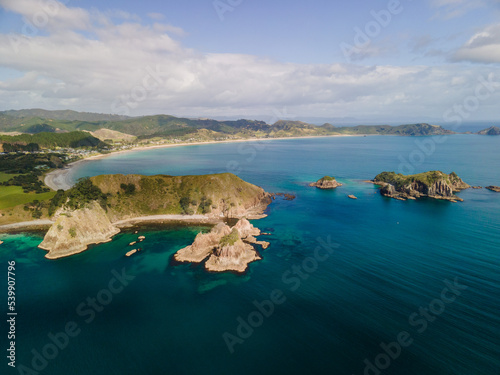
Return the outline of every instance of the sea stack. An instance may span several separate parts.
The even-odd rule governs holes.
[[[337,182],[335,178],[330,176],[324,176],[324,177],[318,180],[317,182],[309,184],[309,186],[314,187],[316,187],[322,189],[334,189],[342,185],[341,183]]]
[[[260,230],[252,225],[246,218],[240,220],[231,228],[224,223],[219,223],[208,233],[199,233],[196,237],[192,245],[186,247],[178,251],[174,256],[174,261],[181,262],[200,263],[206,260],[204,266],[207,271],[214,272],[221,272],[230,271],[240,273],[245,272],[250,262],[262,259],[252,245],[255,244],[261,245],[265,250],[270,244],[264,241],[257,241],[255,237],[261,234]]]

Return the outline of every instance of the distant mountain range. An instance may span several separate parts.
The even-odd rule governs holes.
[[[60,111],[51,111],[39,109],[0,111],[0,132],[15,132],[32,134],[49,133],[65,133],[77,131],[91,132],[95,137],[102,139],[125,140],[163,138],[210,140],[233,138],[248,138],[252,137],[267,138],[334,135],[380,135],[421,136],[455,134],[453,131],[447,130],[440,126],[423,123],[394,126],[386,125],[365,125],[337,127],[329,123],[318,125],[297,121],[279,120],[272,124],[268,124],[263,121],[242,119],[221,121],[210,119],[194,119],[163,115],[133,117],[72,111],[68,110]],[[498,134],[500,129],[493,127],[477,134]]]

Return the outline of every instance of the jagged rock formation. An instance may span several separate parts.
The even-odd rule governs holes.
[[[500,187],[498,186],[487,186],[486,189],[496,192],[500,192]]]
[[[59,207],[54,216],[57,220],[48,231],[40,247],[49,251],[47,258],[53,259],[74,254],[86,250],[88,245],[109,241],[112,236],[119,232],[118,226],[129,219],[165,216],[177,216],[181,220],[188,220],[195,217],[202,222],[220,222],[225,218],[240,218],[247,215],[252,218],[260,218],[272,199],[262,188],[248,183],[229,173],[198,176],[175,176],[103,175],[90,178],[76,184],[73,188],[59,196]],[[199,262],[206,258],[222,237],[230,233],[230,228],[221,222],[210,234],[198,236],[192,246],[177,255],[186,261]],[[246,233],[243,237],[251,237],[256,231],[250,223],[242,223],[240,229]]]
[[[482,135],[500,135],[500,128],[495,126],[493,126],[491,127],[478,132],[477,134]]]
[[[260,256],[251,244],[258,244],[265,248],[269,247],[269,243],[264,241],[257,241],[255,237],[261,234],[260,230],[256,228],[246,219],[241,219],[231,228],[224,223],[220,223],[213,228],[210,232],[205,234],[199,233],[196,237],[192,245],[186,247],[178,251],[174,256],[174,260],[178,262],[185,262],[200,263],[208,257],[208,259],[205,263],[205,269],[212,272],[218,272],[231,271],[240,273],[245,272],[249,263],[262,258]]]
[[[43,241],[39,247],[50,252],[45,257],[51,259],[55,259],[72,255],[86,250],[88,245],[107,242],[115,235],[121,231],[112,225],[104,210],[96,201],[90,203],[83,208],[69,212],[61,213],[55,222],[46,234]]]
[[[208,233],[204,234],[200,232],[196,237],[193,244],[180,250],[174,255],[174,259],[179,262],[200,263],[211,254],[213,250],[219,243],[222,237],[227,235],[231,232],[231,228],[224,223],[219,223]]]
[[[309,186],[314,187],[316,187],[322,189],[334,189],[342,185],[341,183],[337,182],[335,178],[329,176],[325,176],[317,181],[317,182],[309,184]]]
[[[373,182],[381,186],[380,191],[382,195],[399,200],[415,199],[425,197],[455,202],[464,200],[453,194],[471,187],[454,173],[448,175],[439,171],[433,171],[415,175],[410,175],[406,176],[392,172],[384,172],[376,176]]]

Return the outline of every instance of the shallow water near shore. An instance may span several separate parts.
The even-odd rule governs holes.
[[[252,263],[246,275],[206,273],[201,266],[171,264],[172,254],[191,243],[197,233],[209,227],[183,226],[145,226],[120,233],[109,243],[93,246],[87,252],[54,261],[44,259],[45,251],[36,248],[43,238],[39,233],[0,235],[0,259],[6,275],[7,260],[16,260],[17,308],[16,364],[32,367],[33,349],[41,353],[50,341],[49,334],[63,331],[68,321],[77,324],[79,331],[39,374],[62,375],[111,374],[363,374],[367,362],[379,365],[382,374],[415,375],[470,374],[493,375],[500,374],[500,299],[500,194],[485,190],[469,190],[458,193],[466,202],[454,203],[430,200],[402,202],[381,197],[374,185],[362,182],[383,171],[413,168],[415,173],[430,170],[454,171],[471,185],[500,185],[500,137],[456,135],[434,146],[435,152],[418,153],[423,142],[432,138],[378,137],[357,137],[267,141],[250,143],[193,146],[127,153],[80,164],[70,171],[70,179],[107,173],[130,173],[178,175],[232,172],[270,192],[284,192],[298,195],[294,201],[277,200],[269,206],[268,217],[252,223],[272,235],[259,237],[272,245],[266,250],[259,249],[264,260]],[[383,361],[381,344],[396,341],[401,332],[407,332],[412,343],[387,362]],[[333,191],[323,191],[306,185],[326,175],[334,176],[345,185]],[[464,286],[450,303],[438,302],[448,281]],[[138,235],[146,235],[142,252],[127,259],[124,255]],[[264,300],[269,300],[279,289],[282,303],[267,308],[265,317],[255,313]],[[421,308],[431,308],[432,320],[410,319]],[[239,337],[232,354],[222,335],[226,333]],[[116,293],[108,292],[117,273],[121,276],[123,289]],[[87,299],[98,297],[107,304],[91,308]],[[255,327],[238,328],[239,323],[249,320]],[[347,194],[354,194],[359,200],[348,199]],[[301,274],[292,274],[300,266]]]

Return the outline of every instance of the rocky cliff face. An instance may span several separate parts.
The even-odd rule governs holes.
[[[224,223],[220,223],[212,229],[209,233],[197,235],[192,245],[186,247],[178,251],[174,256],[174,260],[178,262],[185,262],[200,263],[208,258],[204,265],[207,270],[213,272],[219,272],[230,271],[242,273],[246,270],[250,262],[261,259],[258,253],[251,244],[257,244],[267,248],[270,243],[258,240],[254,237],[260,235],[260,230],[256,228],[246,219],[241,219],[231,228]]]
[[[232,271],[242,273],[247,269],[249,263],[258,260],[262,259],[251,245],[242,241],[240,238],[232,245],[217,246],[213,253],[209,258],[205,264],[205,269],[212,272],[217,272]]]
[[[416,175],[405,176],[400,174],[396,174],[392,172],[385,172],[380,174],[374,179],[374,183],[381,186],[380,191],[382,195],[396,199],[402,200],[411,199],[415,199],[423,197],[427,197],[436,199],[447,200],[454,202],[464,200],[453,194],[462,190],[470,188],[471,187],[454,173],[448,175],[439,171],[433,171]]]
[[[46,234],[43,241],[39,247],[50,252],[45,257],[51,259],[55,259],[72,255],[86,250],[88,245],[106,242],[110,241],[113,236],[117,234],[120,230],[112,225],[103,208],[96,202],[92,202],[82,209],[60,214],[56,221]]]
[[[196,237],[192,245],[186,247],[180,250],[174,255],[174,259],[179,262],[200,263],[211,254],[213,250],[219,243],[222,237],[227,235],[231,232],[231,228],[227,225],[223,223],[219,223],[208,233],[199,233]]]
[[[335,178],[329,176],[325,176],[317,181],[317,182],[309,184],[309,186],[314,187],[316,187],[322,189],[334,189],[342,185],[341,183],[337,182]]]

